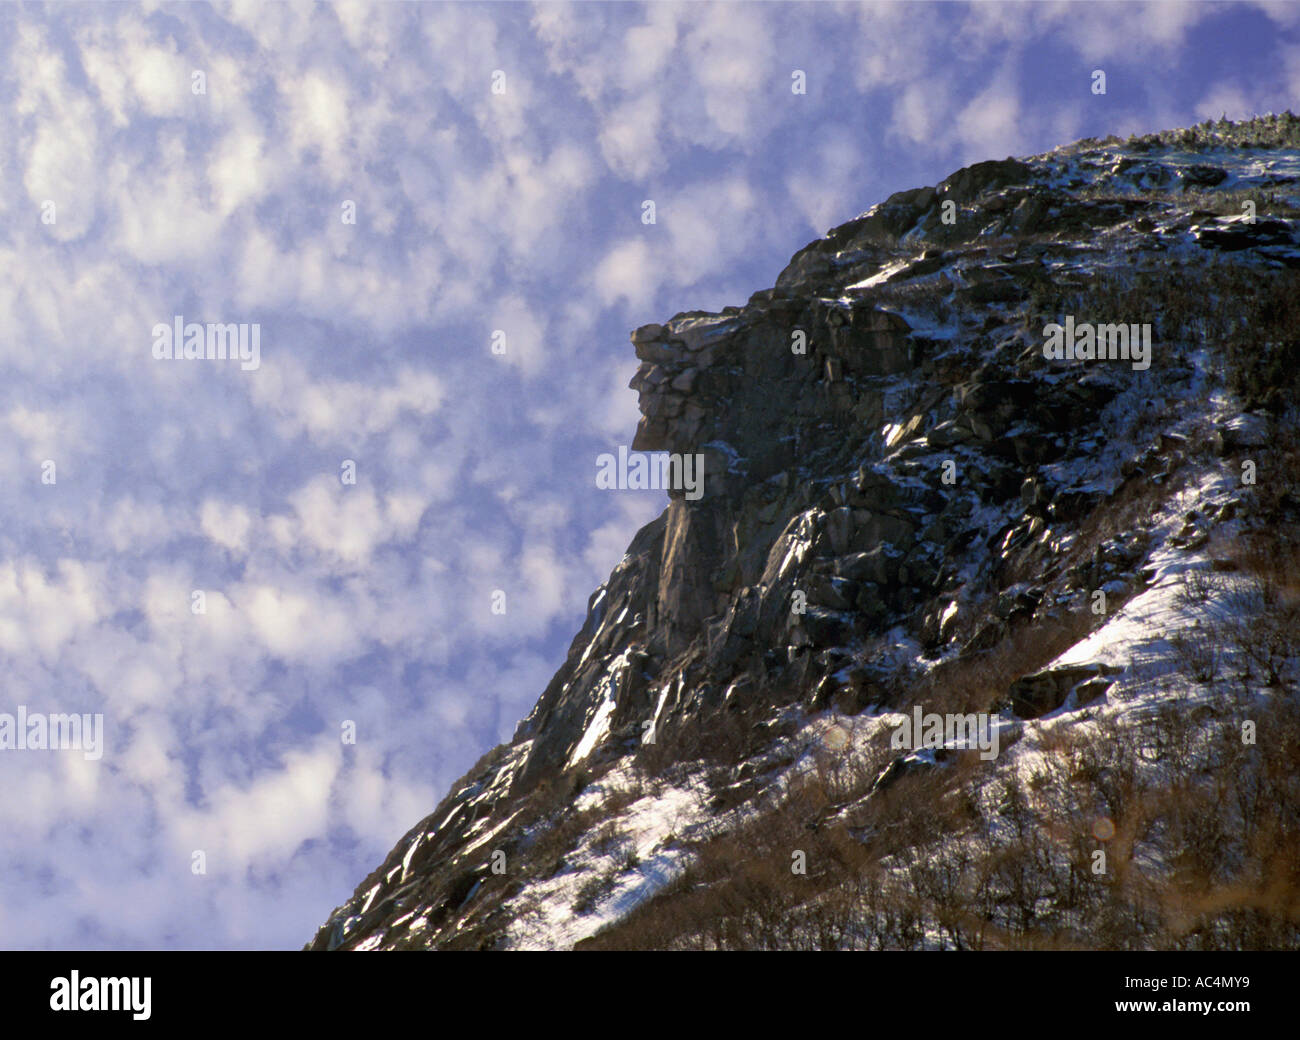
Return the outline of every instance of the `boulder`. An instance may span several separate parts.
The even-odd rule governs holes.
[[[852,517],[852,545],[865,549],[877,546],[883,543],[909,544],[915,539],[916,525],[911,521],[890,513],[878,512],[862,509],[854,509]]]
[[[893,545],[879,544],[869,551],[853,553],[839,558],[836,562],[836,572],[840,576],[853,581],[873,583],[880,586],[889,586],[896,583],[899,568],[905,555]]]
[[[1050,713],[1063,706],[1072,693],[1077,691],[1076,704],[1086,703],[1101,695],[1114,681],[1110,676],[1116,675],[1121,669],[1096,662],[1059,667],[1042,671],[1015,681],[1009,689],[1010,709],[1021,719],[1034,719]]]
[[[1224,218],[1212,224],[1193,229],[1195,240],[1204,247],[1229,252],[1264,246],[1291,245],[1295,241],[1289,224],[1285,221],[1274,219],[1258,219],[1252,224],[1238,218]]]
[[[665,336],[665,330],[663,324],[651,323],[639,327],[631,333],[631,340],[635,345],[664,340]]]
[[[1214,437],[1217,453],[1222,456],[1238,451],[1256,449],[1266,447],[1270,442],[1268,421],[1261,416],[1250,413],[1241,413],[1222,425],[1216,430]]]
[[[852,637],[852,618],[848,614],[816,606],[810,606],[803,615],[797,616],[799,625],[812,646],[823,647],[842,645]]]
[[[1227,171],[1220,167],[1206,164],[1193,164],[1177,172],[1184,190],[1190,190],[1216,186],[1228,177]]]
[[[1027,183],[1033,175],[1033,168],[1012,158],[1002,160],[989,160],[961,169],[944,180],[936,190],[940,199],[950,199],[960,204],[972,201],[984,192],[1018,184]]]

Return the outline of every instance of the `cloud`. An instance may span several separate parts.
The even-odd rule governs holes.
[[[358,624],[349,615],[347,604],[316,589],[295,591],[259,583],[239,585],[232,592],[236,608],[247,621],[250,632],[272,655],[287,660],[299,660],[320,666],[348,656],[359,646]]]
[[[405,415],[430,416],[441,407],[445,394],[442,382],[432,373],[406,369],[381,383],[326,378],[312,379],[302,364],[291,357],[269,358],[258,371],[258,377],[250,382],[253,401],[275,417],[282,436],[289,437],[302,433],[313,439],[332,446],[344,446],[357,443],[357,439],[387,432]]]
[[[1228,84],[1219,84],[1196,105],[1195,113],[1203,119],[1218,119],[1225,114],[1232,119],[1249,118],[1260,111],[1239,87]]]
[[[228,219],[237,208],[262,196],[274,185],[273,165],[267,161],[264,137],[243,127],[226,133],[213,151],[208,170],[207,180],[214,194],[215,208],[222,219]]]
[[[1218,4],[1154,0],[1153,2],[1106,5],[1101,8],[1068,4],[1049,9],[1049,17],[1063,28],[1068,27],[1068,39],[1086,61],[1128,62],[1152,53],[1167,53],[1181,44],[1200,21],[1217,13]]]
[[[21,24],[12,47],[15,86],[14,111],[23,118],[20,151],[24,158],[23,186],[35,212],[40,212],[43,234],[57,242],[70,242],[83,237],[98,214],[98,170],[99,134],[94,107],[89,98],[69,82],[66,62],[51,46],[46,33],[35,25]]]
[[[292,145],[299,150],[314,150],[320,154],[325,165],[336,178],[342,177],[346,169],[343,164],[345,147],[351,136],[351,121],[349,115],[351,100],[346,86],[337,78],[317,69],[311,69],[287,87],[288,124]]]
[[[647,305],[657,294],[660,279],[666,275],[653,269],[651,248],[643,238],[629,238],[611,247],[595,267],[593,277],[594,285],[602,304],[609,306],[621,300],[635,308]]]
[[[666,265],[674,284],[685,285],[710,276],[719,276],[732,259],[747,252],[756,241],[760,228],[760,197],[744,177],[733,174],[719,180],[700,183],[662,199],[659,218],[668,236],[669,261]]]
[[[1030,141],[1024,131],[1019,93],[1014,84],[1005,78],[993,83],[962,110],[955,121],[959,137],[967,150],[980,157],[989,156],[1000,157],[1024,153],[1030,150]]]
[[[207,869],[215,875],[240,876],[251,868],[284,861],[304,842],[322,832],[327,824],[331,788],[342,761],[342,743],[323,743],[315,749],[285,753],[281,767],[268,771],[246,787],[226,786],[215,794],[208,810],[185,812],[171,821],[171,845],[176,855],[189,858],[194,850],[204,851]]]
[[[379,544],[411,537],[423,511],[421,497],[409,494],[379,495],[368,485],[352,486],[344,485],[335,477],[319,477],[290,496],[295,521],[286,538],[288,545],[306,544],[345,564],[359,566],[366,563]]]
[[[602,154],[610,169],[620,176],[635,180],[643,180],[664,167],[664,153],[657,145],[662,129],[662,100],[651,93],[621,101],[608,115],[600,132],[599,139]]]
[[[32,559],[0,563],[0,651],[13,655],[38,654],[47,661],[53,660],[67,643],[94,624],[101,616],[104,598],[98,587],[101,578],[96,569],[74,560],[60,560],[54,573],[50,575]]]
[[[220,502],[210,499],[203,504],[200,516],[200,523],[203,533],[223,548],[245,554],[248,549],[248,536],[252,522],[248,510],[237,504]]]

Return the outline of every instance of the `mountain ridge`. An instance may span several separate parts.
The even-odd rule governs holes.
[[[307,949],[827,945],[808,906],[839,905],[845,878],[872,877],[874,913],[928,842],[890,816],[899,797],[1004,801],[1009,771],[1053,773],[1053,744],[1095,725],[1125,734],[1205,682],[1168,683],[1196,672],[1198,646],[1160,648],[1156,629],[1193,632],[1212,612],[1193,608],[1189,583],[1245,583],[1204,592],[1202,606],[1238,597],[1242,618],[1291,607],[1291,595],[1246,536],[1272,530],[1275,557],[1290,553],[1293,399],[1277,381],[1296,358],[1300,209],[1300,120],[1290,114],[1132,138],[1087,139],[1037,156],[974,163],[933,186],[899,192],[796,252],[771,287],[717,313],[685,312],[632,332],[642,416],[631,449],[701,456],[705,491],[697,502],[671,490],[666,510],[639,531],[590,606],[561,666],[509,743],[490,750],[320,927]],[[868,926],[862,909],[841,909],[836,943],[856,947],[1141,943],[1141,924],[1089,931],[1063,901],[1048,935],[1000,919],[1005,878],[978,898],[933,897],[911,925]],[[1251,664],[1243,691],[1197,706],[1234,720],[1245,704],[1289,734],[1293,652],[1289,616],[1278,649],[1260,651],[1247,632],[1216,631],[1218,664]],[[1067,316],[1084,324],[1148,326],[1152,365],[1044,357],[1042,329]],[[975,766],[968,745],[897,749],[890,741],[914,707],[987,717],[1003,739],[996,763]],[[1115,804],[1080,821],[1029,802],[1045,833],[1070,828],[1069,878],[1099,845],[1132,874],[1145,854],[1131,834],[1126,853],[1095,834],[1137,826]],[[999,821],[950,821],[948,856],[1002,833]],[[1263,496],[1230,468],[1246,460],[1270,473]],[[1294,804],[1294,785],[1283,775],[1278,810]],[[1287,884],[1281,923],[1295,907],[1294,878]],[[1210,305],[1215,297],[1238,300],[1240,315]],[[787,934],[764,914],[803,923]]]

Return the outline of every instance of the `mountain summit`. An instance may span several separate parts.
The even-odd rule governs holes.
[[[696,495],[674,484],[665,511],[641,530],[591,604],[565,661],[509,743],[490,751],[325,921],[307,949],[696,948],[1293,948],[1300,939],[1300,718],[1294,686],[1300,635],[1296,527],[1300,509],[1300,120],[1290,113],[1127,139],[1086,140],[1034,157],[977,163],[932,186],[898,193],[797,252],[771,288],[719,313],[688,312],[632,332],[642,416],[631,448],[698,464]]]

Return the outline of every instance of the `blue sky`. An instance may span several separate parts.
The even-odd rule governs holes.
[[[1038,152],[1083,136],[1142,131],[1300,106],[1300,4],[272,4],[100,4],[0,6],[0,663],[6,675],[0,711],[103,713],[104,754],[0,749],[0,946],[11,948],[295,948],[484,751],[510,736],[560,663],[592,592],[618,562],[634,531],[664,507],[663,493],[596,489],[596,456],[630,443],[637,419],[629,329],[685,310],[739,304],[773,280],[797,248],[897,190],[932,183],[971,161]],[[260,325],[260,365],[154,359],[151,329],[174,319]],[[1090,92],[1096,68],[1107,72],[1107,94]],[[791,92],[793,71],[807,74],[806,94]],[[496,589],[506,592],[506,614],[490,611]],[[655,201],[656,223],[642,224],[643,201]]]

